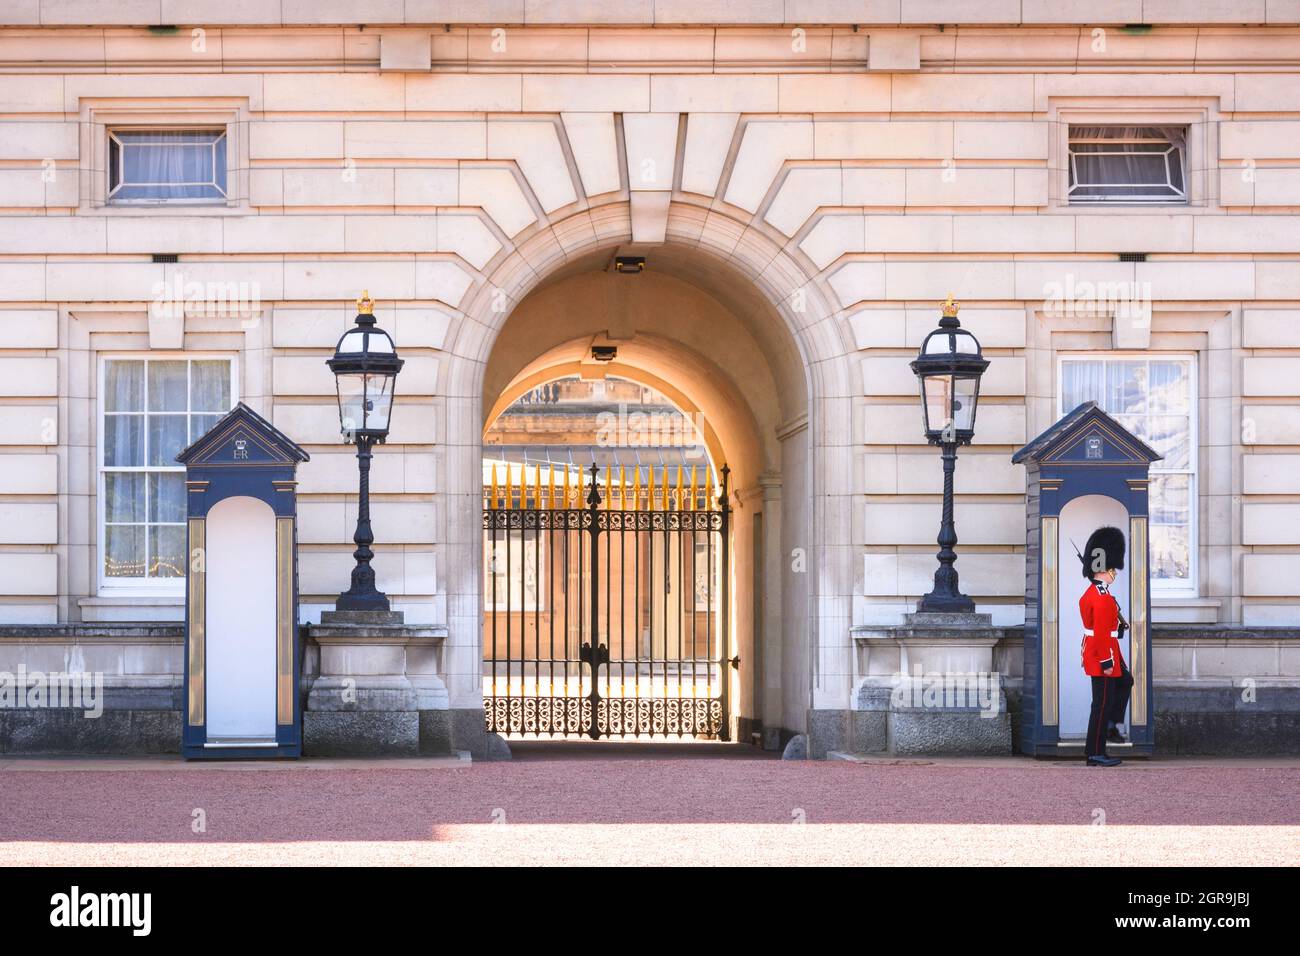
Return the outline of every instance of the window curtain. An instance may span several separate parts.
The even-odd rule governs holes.
[[[107,364],[105,375],[105,410],[116,414],[105,415],[104,426],[105,446],[103,452],[105,466],[136,467],[144,465],[144,424],[143,405],[144,383],[144,363],[115,361]]]
[[[1102,362],[1069,361],[1062,364],[1062,391],[1064,412],[1068,413],[1087,401],[1095,401],[1105,411],[1106,367]]]

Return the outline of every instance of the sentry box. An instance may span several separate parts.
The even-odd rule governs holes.
[[[182,755],[187,759],[300,757],[302,741],[298,685],[302,654],[297,632],[296,468],[309,454],[246,405],[240,403],[176,458],[186,466],[188,543]]]
[[[1108,745],[1108,752],[1150,754],[1155,744],[1152,699],[1148,485],[1150,463],[1163,457],[1091,402],[1080,405],[1014,454],[1011,461],[1026,465],[1027,514],[1022,751],[1037,756],[1081,756],[1091,703],[1091,684],[1081,665],[1082,625],[1078,601],[1088,586],[1076,548],[1083,550],[1092,531],[1109,524],[1125,534],[1125,565],[1111,589],[1129,626],[1120,648],[1134,680],[1124,732],[1129,743]]]

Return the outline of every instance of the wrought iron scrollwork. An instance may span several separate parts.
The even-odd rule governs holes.
[[[729,728],[729,508],[725,467],[717,491],[707,481],[700,486],[693,471],[687,486],[679,469],[675,489],[665,471],[660,482],[652,471],[644,487],[639,472],[632,483],[606,472],[603,490],[594,464],[586,486],[537,469],[531,481],[527,466],[500,486],[494,469],[490,493],[486,488],[483,527],[488,558],[485,577],[484,687],[486,728],[491,732],[543,736],[689,736],[727,739]]]

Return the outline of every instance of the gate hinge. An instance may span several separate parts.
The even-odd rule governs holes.
[[[730,663],[733,669],[739,669],[740,662],[741,658],[737,655],[730,659]]]

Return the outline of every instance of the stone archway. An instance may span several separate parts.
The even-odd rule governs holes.
[[[743,611],[755,636],[746,677],[746,719],[769,730],[768,746],[819,721],[817,710],[834,711],[831,723],[845,723],[850,685],[849,637],[853,564],[850,541],[849,449],[828,445],[818,424],[828,415],[851,415],[849,350],[826,291],[807,262],[763,233],[717,212],[681,202],[670,206],[664,245],[633,246],[630,204],[617,202],[576,213],[498,257],[485,269],[486,281],[469,292],[444,376],[448,395],[447,670],[454,724],[468,734],[481,725],[479,511],[481,507],[480,453],[484,418],[500,395],[549,367],[577,360],[595,335],[627,343],[620,354],[640,372],[657,377],[706,413],[743,473],[734,484],[742,499],[763,516],[762,547],[745,570],[751,602]],[[605,268],[615,252],[648,255],[651,270],[640,276],[611,275]],[[737,540],[737,552],[753,545],[753,535]],[[705,317],[694,328],[682,318]],[[653,324],[656,303],[663,321]]]

